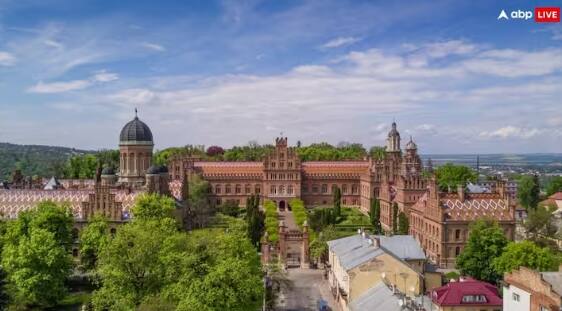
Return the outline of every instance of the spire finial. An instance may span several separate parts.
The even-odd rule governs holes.
[[[135,112],[135,118],[139,117],[137,116],[138,112],[136,106],[134,110]]]

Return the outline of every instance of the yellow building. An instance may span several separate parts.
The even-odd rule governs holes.
[[[425,255],[417,241],[412,236],[400,235],[388,237],[384,236],[370,236],[363,233],[328,242],[329,248],[329,281],[334,295],[344,310],[358,311],[363,310],[400,310],[399,300],[406,301],[405,297],[411,298],[420,297],[423,292],[423,275],[425,263]]]

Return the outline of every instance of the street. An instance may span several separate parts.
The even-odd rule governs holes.
[[[277,310],[282,311],[309,311],[317,310],[317,301],[321,298],[328,302],[331,311],[339,311],[340,309],[336,304],[330,292],[328,282],[323,277],[323,270],[319,269],[288,269],[288,278],[294,283],[291,289],[282,289],[279,295]]]

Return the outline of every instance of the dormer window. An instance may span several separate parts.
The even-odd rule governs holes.
[[[483,295],[464,295],[462,298],[462,303],[486,303],[487,301],[485,296]]]

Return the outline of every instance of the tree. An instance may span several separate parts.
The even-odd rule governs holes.
[[[213,157],[221,155],[223,155],[225,151],[222,147],[218,146],[210,146],[207,150],[206,152],[207,156]]]
[[[549,196],[557,192],[558,192],[562,191],[562,176],[556,176],[552,178],[546,186],[546,195]]]
[[[239,206],[237,202],[233,200],[227,200],[219,206],[218,209],[219,212],[225,215],[233,217],[238,217],[239,213],[240,215],[240,210]]]
[[[404,212],[400,212],[398,216],[398,234],[407,235],[409,232],[409,221],[405,213]]]
[[[211,218],[214,214],[215,211],[211,205],[210,206],[208,195],[210,191],[210,186],[208,182],[204,180],[198,175],[193,175],[189,183],[189,189],[190,193],[189,198],[189,204],[192,215],[192,219],[194,227],[199,228],[206,227],[209,223]]]
[[[102,215],[95,215],[88,223],[86,227],[80,232],[80,259],[82,264],[86,270],[93,270],[96,266],[100,251],[108,245],[110,241],[110,229],[107,221]]]
[[[376,160],[383,160],[386,154],[386,148],[382,146],[374,146],[370,149],[369,153],[372,158]]]
[[[135,204],[132,209],[133,218],[146,220],[153,219],[159,219],[167,217],[173,217],[173,212],[175,209],[175,201],[171,198],[167,196],[163,196],[158,194],[151,194],[147,193],[142,195],[137,198]]]
[[[8,274],[8,278],[14,290],[14,299],[19,305],[46,307],[53,306],[65,296],[66,292],[65,282],[71,271],[71,259],[69,254],[56,238],[54,233],[42,228],[32,227],[27,234],[20,237],[17,244],[6,243],[2,256],[2,265]]]
[[[536,242],[542,238],[551,238],[555,237],[558,230],[557,226],[554,222],[554,218],[552,214],[556,210],[556,206],[540,206],[534,210],[530,210],[526,220],[523,224],[529,238]]]
[[[8,294],[8,290],[7,286],[8,284],[7,275],[5,271],[1,266],[0,268],[0,310],[6,310],[10,300],[10,298]]]
[[[64,282],[70,273],[71,261],[69,254],[72,242],[72,234],[73,218],[68,208],[61,206],[49,201],[39,203],[36,210],[20,213],[18,219],[7,224],[2,253],[2,265],[8,275],[8,280],[14,289],[15,300],[20,304],[32,306],[51,306],[65,296],[65,290]]]
[[[490,282],[495,284],[503,276],[494,269],[493,261],[502,254],[504,248],[507,244],[507,240],[502,230],[497,223],[485,220],[477,220],[470,225],[470,232],[467,244],[456,260],[456,267],[460,270],[463,275],[468,275],[480,280]]]
[[[151,308],[158,306],[159,310],[252,310],[261,303],[263,288],[261,268],[257,253],[246,236],[247,232],[246,224],[241,220],[228,217],[228,230],[212,229],[193,230],[190,234],[178,231],[174,226],[163,226],[158,220],[136,220],[122,227],[101,254],[98,268],[101,278],[101,287],[95,291],[92,299],[95,310],[130,310],[137,309],[155,310]]]
[[[502,254],[493,261],[493,265],[496,272],[500,275],[518,268],[522,266],[540,271],[557,271],[561,259],[548,248],[542,248],[530,241],[523,241],[521,242],[510,242],[505,248]]]
[[[518,184],[518,195],[519,203],[529,211],[536,209],[540,200],[539,198],[540,192],[538,176],[530,176],[526,175],[521,177]]]
[[[181,198],[184,203],[187,203],[189,198],[189,180],[187,174],[184,174],[181,191]]]
[[[341,192],[340,188],[336,186],[333,190],[334,190],[333,196],[334,210],[336,218],[341,216]]]
[[[382,234],[382,227],[380,221],[380,201],[376,198],[371,200],[371,204],[369,216],[370,216],[370,220],[373,227],[373,233],[376,234]]]
[[[475,171],[468,167],[463,165],[457,165],[450,163],[448,163],[442,166],[441,166],[434,170],[437,180],[439,186],[441,190],[446,191],[450,191],[451,189],[455,189],[459,185],[465,186],[469,182],[475,182],[478,176]]]
[[[246,205],[246,218],[248,229],[248,236],[253,246],[259,247],[259,243],[265,229],[265,214],[259,210],[259,195],[256,194],[248,197]]]
[[[327,241],[335,240],[341,236],[333,225],[330,225],[325,228],[319,233],[317,238],[312,241],[310,245],[310,254],[311,258],[325,262],[327,261],[328,252],[328,248]]]
[[[173,263],[163,262],[162,256],[166,254],[173,255],[183,250],[177,244],[179,239],[178,232],[174,226],[160,224],[158,220],[135,219],[134,222],[122,226],[108,245],[101,250],[98,261],[98,273],[101,280],[101,288],[94,293],[93,300],[94,306],[100,310],[111,307],[110,309],[133,308],[141,303],[146,297],[159,294],[165,284],[171,281],[166,273],[166,268],[177,268],[179,273],[182,269]]]
[[[394,202],[392,208],[392,233],[395,234],[397,233],[398,229],[397,223],[398,221],[398,214],[399,210],[398,206],[396,202]]]

